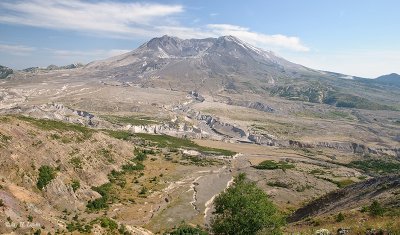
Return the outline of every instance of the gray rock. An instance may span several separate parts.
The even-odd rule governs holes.
[[[3,66],[0,65],[0,79],[4,79],[8,77],[9,75],[13,74],[14,71],[10,68]]]

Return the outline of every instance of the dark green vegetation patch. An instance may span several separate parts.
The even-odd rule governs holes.
[[[74,179],[71,184],[71,186],[74,192],[80,188],[80,182],[81,181]]]
[[[292,164],[285,162],[276,162],[272,160],[266,160],[253,167],[257,169],[268,170],[282,169],[283,170],[292,169],[296,167]]]
[[[56,170],[50,166],[44,165],[39,168],[39,175],[37,185],[37,187],[41,190],[49,183],[55,178],[56,174]]]
[[[211,223],[211,228],[214,234],[235,234],[240,235],[263,234],[280,234],[280,228],[284,222],[277,209],[270,200],[265,192],[256,186],[256,184],[247,180],[244,174],[239,174],[234,180],[233,185],[216,197],[214,203],[215,209],[214,216]]]
[[[169,148],[174,149],[183,148],[190,149],[205,153],[218,155],[231,156],[235,154],[235,152],[227,150],[220,149],[201,146],[188,139],[174,137],[166,135],[157,135],[138,133],[137,136],[143,139],[150,141],[159,147],[164,148]]]
[[[44,119],[37,119],[30,117],[22,116],[18,116],[18,119],[28,122],[43,130],[51,130],[63,132],[67,132],[69,131],[81,134],[84,139],[89,139],[92,135],[94,131],[94,130],[91,129],[84,126],[59,121]]]
[[[365,98],[357,96],[351,94],[347,94],[336,92],[328,92],[327,97],[324,99],[324,103],[336,106],[336,107],[353,108],[371,110],[395,110],[393,107],[373,102]]]
[[[110,136],[117,139],[124,140],[130,140],[134,135],[131,133],[126,131],[114,130],[102,130],[104,131]]]
[[[353,161],[348,165],[351,167],[357,168],[362,170],[368,173],[376,173],[385,174],[396,173],[400,172],[400,163],[396,161],[388,161],[376,159],[370,159],[366,160],[361,160]]]
[[[210,233],[208,233],[200,228],[201,227],[194,227],[184,223],[180,225],[180,226],[165,233],[163,234],[166,235],[207,235]]]
[[[327,85],[317,82],[313,82],[308,85],[300,84],[283,86],[279,86],[274,88],[270,91],[271,95],[278,96],[291,100],[296,100],[309,102],[314,103],[323,103],[338,107],[349,108],[363,109],[370,110],[395,110],[395,108],[390,106],[374,102],[366,98],[358,96],[352,94],[344,93],[338,90],[335,90]]]
[[[151,119],[152,118],[141,116],[116,116],[108,115],[106,116],[101,116],[101,118],[105,119],[105,120],[114,124],[122,124],[141,125],[145,125],[158,124],[158,122]]]
[[[94,187],[91,189],[97,192],[101,195],[101,197],[88,202],[87,207],[89,210],[90,211],[94,211],[104,209],[109,207],[108,202],[108,200],[112,197],[110,196],[111,186],[112,186],[111,183],[107,183],[98,187]]]

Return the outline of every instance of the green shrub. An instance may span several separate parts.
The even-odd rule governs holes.
[[[55,169],[49,166],[45,165],[39,168],[39,176],[37,184],[37,187],[41,190],[56,177],[56,173]]]
[[[135,157],[134,160],[137,161],[143,161],[147,159],[147,153],[149,153],[145,150],[140,150],[137,148],[135,148],[134,153]]]
[[[71,186],[74,192],[78,189],[80,188],[80,184],[79,180],[76,180],[74,179],[71,184]]]
[[[335,219],[336,222],[341,222],[345,220],[345,217],[340,211],[339,215],[338,213]]]
[[[93,229],[92,225],[88,224],[83,224],[79,222],[70,222],[72,223],[68,223],[66,227],[68,232],[79,231],[77,232],[86,233],[91,233],[92,227]]]
[[[69,162],[71,164],[72,164],[75,169],[82,169],[82,162],[80,158],[81,157],[76,156],[76,157],[71,158]]]
[[[246,179],[245,174],[239,174],[234,180],[234,184],[224,192],[217,196],[214,202],[215,211],[212,219],[211,226],[213,233],[218,234],[250,235],[259,233],[266,234],[280,234],[280,228],[284,222],[278,211],[263,190],[257,187],[254,182],[250,182]]]
[[[87,205],[87,208],[91,211],[99,210],[108,208],[109,207],[107,202],[107,198],[106,197],[102,197],[100,198],[94,199],[93,201],[89,201]]]
[[[164,233],[164,235],[208,235],[208,233],[200,228],[201,227],[194,227],[183,223],[177,228],[171,230],[171,231]]]
[[[384,213],[384,209],[378,201],[374,200],[369,207],[369,213],[373,216],[382,216]]]
[[[111,230],[117,229],[118,228],[118,224],[113,220],[107,217],[102,217],[100,218],[99,219],[99,220],[101,227],[110,229]]]
[[[144,170],[145,166],[141,163],[140,162],[136,162],[136,164],[130,164],[122,165],[122,170],[125,172],[139,171]]]
[[[87,205],[87,208],[91,211],[99,210],[103,209],[108,208],[108,200],[111,198],[110,193],[111,187],[111,183],[107,183],[97,187],[93,187],[92,189],[97,192],[101,195],[101,198],[98,198],[92,201],[89,201]]]
[[[135,136],[131,133],[126,131],[107,130],[104,130],[108,135],[114,138],[122,140],[130,140],[132,136]]]

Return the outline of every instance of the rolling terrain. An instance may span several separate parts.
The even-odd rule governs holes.
[[[244,173],[268,194],[288,220],[283,233],[302,232],[310,235],[322,227],[334,232],[341,228],[354,232],[349,234],[365,233],[374,229],[396,232],[400,231],[398,197],[399,193],[400,147],[400,90],[393,82],[397,82],[396,76],[383,77],[373,80],[308,68],[288,61],[272,52],[259,49],[231,36],[201,39],[182,39],[164,36],[152,39],[131,52],[85,65],[53,66],[16,71],[1,67],[0,94],[0,194],[1,204],[0,225],[0,233],[62,232],[108,234],[106,233],[161,234],[184,222],[208,228],[212,215],[214,198],[230,185],[235,174]],[[376,218],[366,210],[372,200],[378,201],[385,209],[385,213]],[[333,217],[342,212],[346,219],[337,223]]]

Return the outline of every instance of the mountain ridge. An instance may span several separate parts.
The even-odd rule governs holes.
[[[377,77],[374,81],[379,83],[391,85],[395,85],[400,86],[400,75],[396,73],[392,73],[390,74],[384,75]]]
[[[290,62],[270,51],[265,51],[248,44],[233,36],[222,36],[218,38],[194,39],[182,39],[166,36],[154,38],[143,44],[135,50],[121,55],[90,63],[85,68],[95,72],[100,71],[108,77],[112,77],[121,81],[168,88],[170,84],[180,90],[194,90],[201,87],[212,92],[228,89],[234,92],[241,92],[249,89],[248,83],[258,87],[263,85],[274,84],[278,80],[286,78],[294,78],[301,74],[316,76],[321,75],[321,72]]]

